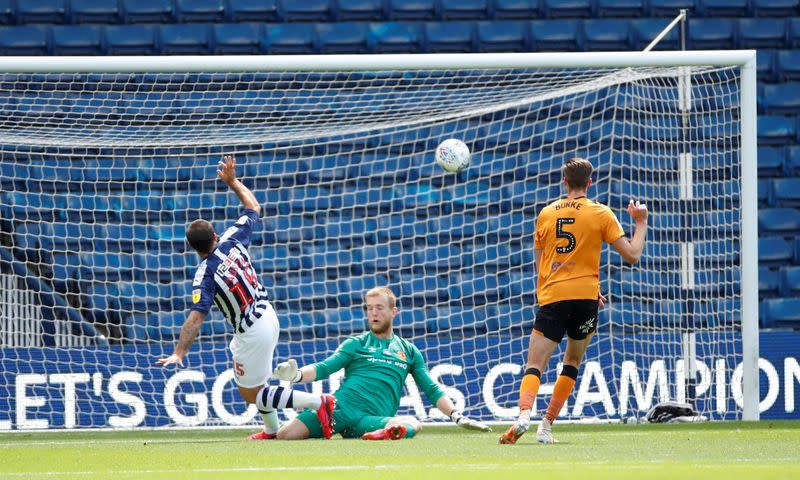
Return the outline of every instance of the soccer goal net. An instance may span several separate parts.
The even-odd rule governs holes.
[[[602,291],[609,298],[573,393],[562,412],[562,419],[611,419],[641,414],[661,400],[691,401],[703,415],[720,420],[752,417],[758,398],[754,252],[755,202],[753,53],[559,54],[266,58],[4,59],[0,68],[0,164],[2,168],[0,288],[0,429],[238,425],[257,422],[255,408],[246,409],[235,390],[227,344],[232,332],[217,310],[206,321],[183,370],[154,366],[155,358],[172,352],[191,297],[191,281],[200,259],[185,244],[184,229],[193,219],[207,218],[220,233],[239,216],[240,202],[216,177],[216,164],[224,152],[237,156],[239,174],[265,208],[250,250],[257,271],[276,307],[282,328],[277,361],[295,357],[302,365],[325,358],[346,336],[366,331],[362,294],[373,286],[389,286],[400,298],[395,331],[419,347],[433,376],[464,411],[483,420],[507,420],[517,415],[517,391],[535,311],[534,226],[539,209],[563,195],[559,170],[565,159],[584,156],[596,167],[590,197],[610,206],[630,235],[634,226],[625,210],[629,198],[646,202],[651,210],[650,231],[642,261],[631,266],[605,247],[601,264]],[[434,147],[446,138],[461,138],[472,150],[471,167],[457,175],[444,172],[434,162]],[[410,381],[400,410],[432,422],[441,418]],[[557,373],[555,359],[545,375],[537,409],[544,409]],[[337,388],[343,372],[310,388],[322,392]]]

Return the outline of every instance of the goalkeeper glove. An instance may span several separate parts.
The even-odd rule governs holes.
[[[470,430],[478,430],[486,432],[491,432],[491,428],[483,423],[469,418],[463,415],[455,409],[450,416],[451,420],[459,426],[465,429]]]
[[[276,379],[297,383],[302,380],[302,373],[298,368],[296,360],[290,358],[288,361],[279,363],[271,376]]]

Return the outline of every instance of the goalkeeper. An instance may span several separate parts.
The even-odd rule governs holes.
[[[279,364],[272,377],[296,383],[308,383],[325,378],[340,369],[345,368],[345,379],[334,395],[336,402],[333,414],[333,432],[341,434],[344,438],[361,438],[365,440],[396,440],[412,437],[421,430],[421,423],[414,416],[396,416],[406,376],[410,373],[429,401],[458,425],[471,430],[491,431],[490,427],[462,415],[443,391],[429,376],[421,352],[409,342],[392,333],[392,320],[398,311],[394,293],[388,288],[379,287],[366,292],[365,299],[369,331],[345,340],[331,356],[320,362],[298,369],[294,359]],[[311,411],[305,411],[280,428],[277,439],[296,440],[323,437],[322,428],[316,414]]]

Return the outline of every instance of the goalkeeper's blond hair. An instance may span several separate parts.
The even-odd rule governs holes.
[[[397,301],[397,297],[390,288],[384,287],[375,287],[370,290],[365,294],[364,298],[365,304],[368,297],[382,296],[387,299],[390,308],[395,308]]]

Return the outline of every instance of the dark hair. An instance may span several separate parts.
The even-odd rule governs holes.
[[[575,157],[566,161],[562,169],[563,178],[567,181],[568,186],[573,189],[582,189],[586,188],[593,172],[593,168],[591,164],[588,160],[579,157]]]
[[[211,224],[207,221],[199,219],[191,223],[187,229],[186,234],[187,240],[191,247],[195,249],[199,254],[204,255],[210,253],[214,240],[215,233]]]

